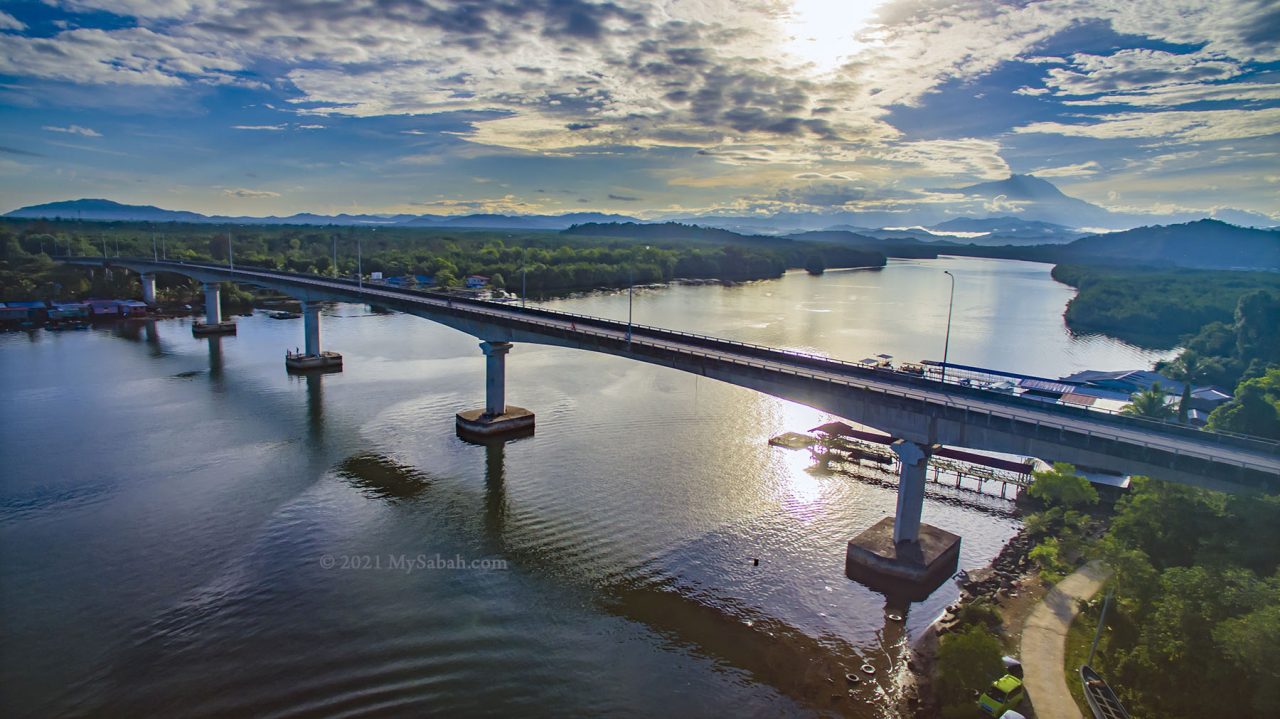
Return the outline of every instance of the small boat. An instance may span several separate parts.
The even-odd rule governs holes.
[[[270,312],[269,317],[273,319],[281,320],[296,319],[301,318],[301,314],[293,312],[283,311]]]
[[[1114,692],[1098,673],[1087,665],[1082,665],[1079,670],[1086,700],[1096,719],[1129,719],[1129,715],[1120,703]]]

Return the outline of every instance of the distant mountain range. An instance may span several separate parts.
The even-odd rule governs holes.
[[[876,236],[877,231],[823,230],[790,234],[782,238],[758,235],[742,235],[724,230],[672,223],[644,225],[621,223],[582,225],[565,231],[572,234],[655,240],[712,241],[722,244],[751,244],[792,241],[826,244],[881,252],[889,257],[930,258],[943,254],[1020,259],[1056,263],[1161,266],[1206,269],[1280,270],[1280,231],[1240,227],[1216,220],[1201,220],[1190,223],[1145,227],[1119,232],[1092,235],[1062,243],[982,245],[969,238],[936,238],[929,242],[914,237]],[[986,224],[957,223],[950,227],[983,228]],[[991,225],[1015,229],[1001,218],[996,218]]]
[[[1103,229],[1118,230],[1157,224],[1173,224],[1205,219],[1203,214],[1179,213],[1158,216],[1116,212],[1064,194],[1052,182],[1029,175],[1013,175],[1003,180],[935,191],[956,197],[959,204],[986,208],[987,217],[955,216],[955,205],[928,202],[905,212],[784,212],[769,216],[680,215],[656,220],[719,228],[744,235],[790,236],[809,231],[847,231],[883,239],[912,239],[927,242],[959,241],[984,245],[1030,245],[1067,243]],[[589,212],[548,215],[473,214],[469,215],[396,214],[392,215],[353,214],[324,215],[304,213],[283,217],[209,216],[193,212],[123,204],[103,199],[83,199],[28,206],[8,213],[3,217],[121,221],[294,225],[386,226],[528,230],[560,230],[586,223],[646,223],[632,216]],[[1215,211],[1212,218],[1243,226],[1264,227],[1276,224],[1269,216],[1228,209]]]
[[[521,215],[479,214],[455,216],[399,214],[395,215],[341,214],[332,216],[302,213],[284,217],[210,216],[192,212],[168,210],[148,205],[129,205],[103,199],[82,199],[35,205],[18,209],[3,215],[12,218],[114,221],[279,225],[405,226],[418,227],[561,230],[573,225],[588,222],[634,222],[639,220],[629,216],[600,213],[573,213],[562,215]]]

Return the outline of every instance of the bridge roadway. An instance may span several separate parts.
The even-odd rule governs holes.
[[[70,264],[121,266],[140,273],[173,272],[208,283],[227,281],[273,289],[307,302],[333,301],[373,303],[444,324],[491,343],[528,342],[595,351],[679,369],[789,399],[886,432],[925,449],[934,444],[1017,454],[1125,474],[1145,474],[1169,481],[1235,492],[1257,490],[1280,493],[1280,443],[1039,402],[831,359],[665,329],[510,304],[365,284],[350,280],[249,268],[131,258],[70,258]]]

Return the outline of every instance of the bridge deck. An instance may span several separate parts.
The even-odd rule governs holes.
[[[862,392],[871,392],[961,411],[965,417],[975,414],[1066,432],[1072,432],[1211,462],[1216,466],[1234,466],[1280,478],[1280,443],[1250,438],[1228,436],[1126,417],[1111,416],[1083,408],[1061,407],[908,376],[843,361],[669,330],[626,323],[547,310],[367,284],[360,288],[354,281],[247,268],[236,268],[198,263],[157,262],[147,259],[115,259],[106,262],[141,271],[162,271],[213,276],[223,280],[266,286],[315,290],[350,301],[371,302],[401,309],[418,309],[479,320],[528,332],[627,349],[617,353],[651,361],[655,353],[671,357],[702,358],[792,377],[805,378]],[[104,260],[74,259],[74,264],[104,264]]]

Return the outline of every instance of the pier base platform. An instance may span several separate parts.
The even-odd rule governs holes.
[[[483,409],[467,410],[456,414],[456,431],[459,436],[468,439],[481,439],[501,436],[505,437],[532,434],[535,426],[535,416],[533,412],[523,408],[507,405],[505,413],[500,415],[487,415]]]
[[[850,579],[861,582],[873,590],[918,601],[924,598],[956,572],[961,541],[959,536],[927,524],[920,524],[918,542],[903,542],[895,544],[893,540],[894,517],[886,517],[849,542],[846,555],[846,574]]]
[[[235,334],[237,331],[235,322],[225,322],[213,323],[195,322],[192,326],[192,332],[194,336],[207,336],[212,335]]]
[[[296,373],[316,371],[323,372],[336,372],[342,370],[343,362],[342,355],[336,352],[325,351],[318,354],[289,353],[286,357],[286,367],[289,372]]]

